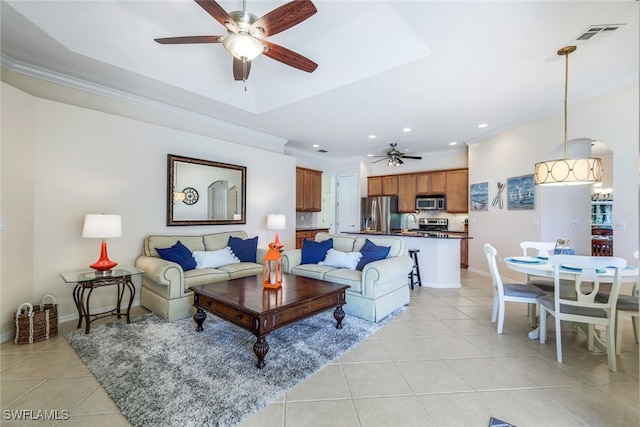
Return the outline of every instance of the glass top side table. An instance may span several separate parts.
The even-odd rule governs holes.
[[[123,267],[119,268],[115,268],[106,273],[98,272],[94,270],[86,270],[59,274],[65,283],[76,283],[73,293],[73,297],[78,311],[79,319],[77,328],[81,328],[83,320],[85,321],[85,334],[90,333],[90,323],[96,320],[108,316],[116,316],[120,319],[122,315],[126,315],[127,323],[130,323],[130,311],[135,294],[135,288],[131,278],[133,276],[143,274],[145,271],[132,267]],[[90,313],[90,300],[93,289],[112,285],[117,285],[117,295],[116,306],[114,309],[98,313]],[[129,292],[129,302],[125,313],[122,309],[122,302],[126,288]]]

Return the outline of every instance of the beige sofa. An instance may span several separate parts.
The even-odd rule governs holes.
[[[179,241],[192,251],[211,251],[226,248],[230,236],[247,239],[247,234],[243,231],[232,231],[212,234],[200,235],[150,235],[144,238],[142,255],[137,258],[135,266],[145,271],[142,276],[141,305],[168,321],[172,321],[191,316],[194,312],[193,306],[193,293],[189,289],[194,286],[254,275],[262,273],[262,261],[267,249],[257,248],[256,263],[244,262],[226,265],[216,268],[194,269],[185,272],[179,264],[162,259],[155,248],[169,248]]]
[[[283,268],[285,272],[351,286],[346,292],[346,304],[343,308],[347,314],[370,321],[377,322],[395,310],[409,303],[410,297],[410,290],[408,282],[408,275],[413,266],[412,260],[406,253],[405,243],[402,239],[391,236],[355,236],[338,234],[318,233],[314,240],[318,242],[333,238],[333,249],[343,252],[357,252],[361,250],[367,239],[379,246],[389,246],[390,250],[387,258],[366,264],[361,271],[316,264],[301,264],[302,256],[301,249],[283,251]]]

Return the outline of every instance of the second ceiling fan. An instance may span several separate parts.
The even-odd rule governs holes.
[[[248,78],[251,66],[251,61],[261,54],[292,67],[308,72],[312,72],[318,67],[316,63],[301,55],[288,49],[265,40],[269,36],[279,33],[296,25],[315,14],[317,10],[310,0],[295,0],[276,8],[259,19],[246,11],[246,0],[243,0],[243,10],[227,13],[215,0],[195,0],[202,8],[227,29],[228,35],[224,36],[218,35],[184,36],[178,37],[158,38],[154,40],[161,44],[221,43],[233,56],[233,69],[234,79],[244,81]]]
[[[390,143],[391,150],[387,151],[386,155],[382,156],[373,156],[376,157],[382,157],[382,158],[371,163],[377,163],[382,161],[387,160],[387,164],[390,166],[395,166],[400,165],[404,163],[402,159],[415,159],[420,160],[423,158],[420,156],[410,156],[403,153],[396,149],[397,143]]]

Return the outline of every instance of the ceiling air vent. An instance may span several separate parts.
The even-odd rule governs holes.
[[[597,41],[621,27],[626,24],[608,24],[604,25],[594,25],[590,26],[568,44],[583,44],[589,41]]]

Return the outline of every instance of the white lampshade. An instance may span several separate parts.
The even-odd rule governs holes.
[[[602,161],[598,158],[566,158],[536,163],[534,170],[535,185],[573,185],[592,184],[602,181]]]
[[[87,214],[85,218],[82,234],[82,237],[87,238],[109,238],[122,237],[121,216],[119,215],[95,214]]]
[[[248,34],[244,33],[233,33],[226,36],[223,41],[224,46],[236,59],[245,59],[248,61],[252,60],[261,54],[264,50],[264,45],[259,40]]]
[[[267,228],[271,230],[284,230],[286,227],[286,220],[285,215],[281,214],[269,214],[267,220]]]

